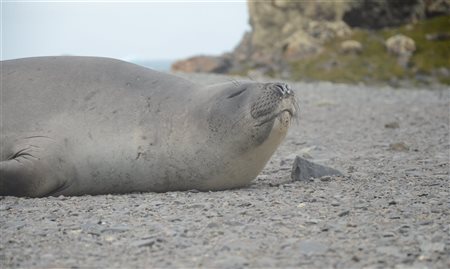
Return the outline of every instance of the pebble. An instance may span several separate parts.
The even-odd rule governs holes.
[[[406,143],[402,142],[395,142],[397,143],[393,143],[389,145],[389,148],[394,151],[404,152],[409,151],[410,148],[409,147]]]
[[[400,126],[398,122],[388,122],[390,123],[386,123],[384,127],[386,128],[395,129],[399,128]]]
[[[350,211],[346,210],[348,211],[343,211],[338,214],[339,217],[341,217],[349,215]]]

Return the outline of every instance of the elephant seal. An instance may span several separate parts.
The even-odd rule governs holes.
[[[286,84],[246,82],[201,86],[184,79],[114,59],[90,57],[37,57],[3,61],[2,67],[0,195],[39,197],[46,196],[121,193],[154,191],[159,192],[196,189],[202,191],[221,190],[243,186],[252,181],[262,169],[284,137],[297,110],[293,92]]]

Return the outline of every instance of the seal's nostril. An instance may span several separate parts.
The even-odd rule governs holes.
[[[285,94],[285,91],[283,85],[277,84],[275,84],[275,88],[277,88],[279,92],[283,95]]]
[[[289,86],[290,85],[288,85],[284,83],[274,83],[273,85],[276,90],[282,95],[280,96],[292,95],[293,93]]]

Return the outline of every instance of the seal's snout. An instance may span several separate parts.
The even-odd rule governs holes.
[[[280,83],[269,83],[265,84],[262,92],[253,104],[251,108],[251,114],[254,119],[259,118],[267,116],[275,116],[274,113],[276,114],[282,111],[286,111],[293,115],[295,110],[292,104],[295,102],[294,93],[288,84],[284,83]]]

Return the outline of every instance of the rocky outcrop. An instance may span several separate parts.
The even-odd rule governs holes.
[[[253,53],[250,55],[250,59],[256,63],[277,62],[305,57],[314,54],[319,53],[321,49],[321,44],[337,36],[345,36],[351,32],[350,28],[341,19],[344,6],[341,1],[286,1],[276,0],[271,3],[265,3],[250,1],[248,3],[250,18],[250,23],[252,27],[251,44]]]
[[[344,7],[340,1],[315,2],[311,1],[284,1],[277,0],[269,2],[248,1],[248,7],[252,32],[245,35],[242,41],[233,53],[233,64],[232,72],[240,73],[244,68],[252,72],[259,70],[265,73],[282,73],[289,70],[288,62],[310,56],[321,52],[322,44],[333,38],[347,36],[351,31],[350,27],[340,20]]]
[[[256,70],[260,73],[271,74],[276,74],[289,77],[289,62],[296,61],[321,53],[324,43],[338,37],[344,37],[350,35],[353,27],[372,29],[407,24],[431,16],[450,13],[450,0],[376,0],[345,1],[339,0],[317,1],[272,0],[270,1],[248,1],[251,32],[245,33],[241,41],[236,47],[232,53],[207,59],[196,57],[175,63],[173,67],[174,70],[190,72],[210,72],[247,74]],[[343,52],[351,51],[358,54],[363,48],[354,43],[345,43]]]

